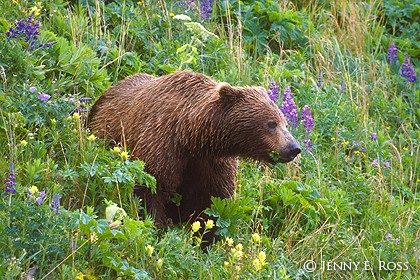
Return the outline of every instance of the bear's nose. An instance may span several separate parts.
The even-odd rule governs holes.
[[[301,150],[298,144],[296,143],[294,143],[290,145],[288,151],[287,158],[288,156],[291,162],[301,151]]]

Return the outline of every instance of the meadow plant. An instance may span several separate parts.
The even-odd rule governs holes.
[[[211,17],[213,6],[213,0],[200,0],[200,16],[203,20],[207,20]]]
[[[314,123],[311,111],[309,106],[307,105],[306,105],[302,107],[301,112],[301,116],[303,124],[304,132],[306,133],[306,137],[309,137],[312,132],[314,127]],[[313,144],[309,139],[305,139],[304,142],[304,147],[306,151],[311,152],[311,147],[312,149]]]
[[[38,37],[40,33],[40,21],[34,19],[34,13],[31,13],[28,18],[19,20],[14,23],[14,27],[12,27],[6,32],[6,36],[12,39],[17,39],[24,42],[28,44],[27,50],[32,51],[38,48],[47,48],[51,46],[57,42],[49,42],[44,44],[40,44]]]
[[[50,205],[50,209],[53,210],[56,215],[58,215],[60,212],[60,202],[61,194],[54,194],[54,195],[51,201]]]
[[[304,128],[304,130],[308,135],[312,133],[314,127],[314,123],[310,107],[308,106],[310,105],[306,105],[302,107],[301,113],[301,117],[303,122]]]
[[[16,178],[14,171],[14,165],[12,161],[10,164],[10,171],[8,176],[8,180],[6,181],[6,185],[5,192],[8,193],[16,193],[17,191],[15,187],[16,187],[17,183],[15,182]]]
[[[307,139],[305,139],[303,140],[304,144],[304,149],[308,152],[312,152],[312,148],[313,144],[311,140]]]
[[[401,76],[406,78],[406,82],[408,82],[413,83],[417,81],[416,73],[414,68],[410,61],[410,58],[408,54],[407,54],[404,59],[404,61],[400,69],[400,74]]]
[[[371,140],[373,141],[377,141],[377,133],[373,132],[371,135]]]
[[[51,97],[51,95],[40,92],[38,92],[38,99],[42,101],[48,101]]]
[[[397,57],[398,51],[395,45],[394,41],[392,41],[389,46],[387,56],[388,54],[388,61],[390,64],[391,65],[395,64],[398,60],[398,55]]]
[[[322,71],[321,69],[318,73],[317,82],[317,87],[321,87],[322,85]]]
[[[279,89],[273,79],[270,83],[269,88],[269,90],[267,92],[268,95],[271,100],[275,103],[277,103],[279,96]]]
[[[292,92],[290,88],[290,86],[287,86],[284,92],[283,97],[282,103],[280,108],[282,112],[288,121],[290,126],[295,129],[298,125],[298,115],[297,106],[294,101]]]
[[[176,5],[184,7],[186,12],[187,12],[193,9],[192,3],[193,5],[194,1],[195,0],[183,0],[185,1],[180,1],[176,2]]]
[[[341,81],[340,91],[341,93],[345,93],[346,85],[346,83],[344,79]]]

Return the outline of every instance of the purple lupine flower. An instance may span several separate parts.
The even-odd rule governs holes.
[[[407,82],[416,82],[417,79],[415,71],[413,65],[411,64],[409,55],[407,54],[405,57],[404,62],[401,66],[400,71],[400,75],[403,77],[405,77]]]
[[[38,204],[39,205],[41,205],[45,196],[46,196],[46,193],[44,189],[40,194],[40,197],[37,198],[36,201]]]
[[[346,84],[344,79],[343,78],[341,85],[341,90],[340,88],[342,94],[343,93],[345,92]]]
[[[389,161],[385,161],[387,162],[384,162],[384,166],[388,168],[390,167],[390,165]]]
[[[35,86],[31,86],[29,89],[29,90],[31,93],[35,93],[36,91],[36,87]]]
[[[279,91],[278,88],[274,80],[270,82],[269,90],[267,92],[268,95],[271,100],[275,103],[277,103],[279,95]]]
[[[311,147],[312,149],[313,143],[309,140],[304,140],[304,147],[306,151],[310,152],[312,151]]]
[[[392,234],[391,233],[387,233],[385,237],[387,241],[388,240],[392,238]]]
[[[185,0],[187,1],[182,1],[176,2],[176,5],[182,6],[186,8],[186,11],[192,10],[193,8],[192,3],[195,1],[193,0]]]
[[[388,61],[391,65],[395,63],[398,59],[397,54],[397,49],[395,45],[394,41],[392,41],[388,49]]]
[[[38,93],[38,99],[42,101],[48,101],[51,97],[50,95],[39,92]]]
[[[8,193],[15,193],[18,191],[15,189],[16,183],[15,181],[16,177],[14,171],[14,165],[12,161],[10,164],[10,172],[8,177],[8,181],[6,181],[6,187],[5,192]]]
[[[61,213],[60,212],[60,201],[61,195],[59,194],[55,194],[52,199],[50,206],[51,211],[52,210],[57,214]]]
[[[88,97],[82,97],[78,99],[79,101],[83,103],[84,102],[88,102],[92,100],[92,98]]]
[[[84,114],[89,112],[89,110],[80,108],[81,107],[76,107],[76,108],[71,111],[70,111],[69,115],[71,116],[75,113]]]
[[[395,243],[398,244],[400,239],[399,238],[395,238]]]
[[[320,87],[322,86],[322,71],[321,69],[318,73],[317,82],[317,86]]]
[[[379,163],[379,159],[377,158],[372,161],[372,165],[378,165]]]
[[[309,106],[307,105],[305,105],[302,109],[301,113],[302,117],[302,120],[304,125],[304,129],[307,134],[309,134],[313,131],[314,125],[312,114]]]
[[[361,152],[366,153],[367,150],[365,146],[364,148],[363,145],[360,149]]]
[[[213,5],[213,1],[211,0],[201,0],[200,3],[201,1],[200,11],[200,15],[203,20],[207,20],[211,17]]]
[[[33,12],[28,18],[24,20],[20,20],[14,23],[14,27],[12,27],[6,32],[6,36],[10,38],[18,39],[19,40],[23,40],[28,43],[29,50],[32,51],[37,47],[38,43],[38,38],[40,26],[40,21],[33,18],[34,14]]]
[[[40,44],[39,47],[44,49],[47,48],[48,48],[57,43],[56,41],[51,41],[53,42],[43,43],[45,44]]]
[[[15,193],[18,191],[14,188],[9,186],[6,186],[5,191],[7,193]]]
[[[19,20],[14,23],[14,27],[12,27],[6,32],[6,36],[12,39],[17,39],[24,42],[28,43],[28,50],[32,52],[36,47],[47,48],[56,43],[57,42],[50,42],[43,44],[39,44],[38,36],[40,33],[40,21],[34,19],[34,12],[28,18]]]
[[[377,139],[377,132],[376,134],[375,132],[371,134],[371,137],[372,141],[376,141]]]
[[[298,125],[298,117],[297,106],[294,101],[293,99],[293,95],[289,86],[287,86],[283,96],[283,101],[280,109],[287,119],[292,128],[296,128]]]

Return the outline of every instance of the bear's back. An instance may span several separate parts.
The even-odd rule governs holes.
[[[93,131],[97,131],[100,138],[105,136],[119,142],[124,136],[136,141],[147,134],[154,132],[163,135],[165,131],[175,129],[180,118],[187,118],[192,121],[199,116],[204,117],[206,115],[197,112],[207,111],[202,107],[210,104],[209,100],[217,100],[215,92],[217,83],[206,76],[185,71],[179,71],[172,74],[160,77],[156,77],[146,74],[139,74],[128,77],[110,88],[99,98],[91,109],[89,116],[89,128]]]

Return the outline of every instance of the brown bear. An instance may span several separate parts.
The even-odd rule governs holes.
[[[156,194],[152,194],[146,187],[135,188],[135,193],[145,200],[148,211],[155,214],[156,224],[166,224],[169,218],[176,222],[190,220],[198,215],[211,204],[211,197],[231,198],[235,190],[235,175],[237,170],[238,158],[248,158],[271,163],[275,162],[272,152],[277,152],[276,160],[283,163],[292,161],[301,151],[299,146],[287,129],[286,120],[278,108],[269,98],[264,87],[234,87],[226,83],[219,83],[202,74],[181,71],[160,77],[141,74],[131,76],[111,87],[96,101],[89,114],[89,127],[100,137],[113,140],[129,147],[133,158],[141,159],[146,163],[145,171],[154,176],[157,182]],[[176,193],[180,194],[182,198],[178,210],[170,198]]]

